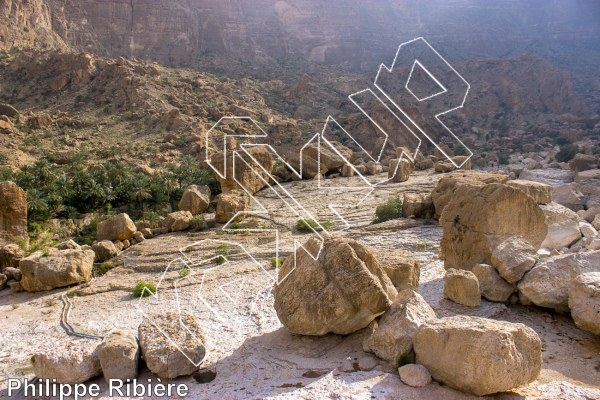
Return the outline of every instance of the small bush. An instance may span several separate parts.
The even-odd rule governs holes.
[[[228,245],[224,243],[219,245],[215,251],[215,253],[217,256],[215,260],[218,266],[226,262],[227,260],[225,256],[229,255],[228,254]]]
[[[400,218],[402,215],[402,200],[400,195],[395,197],[390,197],[386,203],[379,205],[376,209],[376,214],[377,218],[372,223],[381,223],[393,219]]]
[[[454,146],[453,151],[456,156],[464,156],[468,155],[468,151],[466,147],[463,145],[459,143]]]
[[[302,232],[311,232],[315,231],[318,232],[323,230],[317,223],[317,222],[313,220],[309,220],[299,219],[296,224],[297,229]],[[333,228],[332,223],[328,220],[322,224],[323,228],[328,230]]]
[[[183,278],[187,277],[190,273],[191,272],[189,268],[185,267],[178,271],[179,276],[182,278]]]
[[[272,268],[281,267],[285,259],[286,258],[281,257],[277,258],[275,257],[271,257],[271,260],[270,260]]]
[[[556,154],[556,160],[559,162],[567,162],[574,158],[576,154],[580,151],[579,146],[574,144],[565,144],[560,147],[560,151]]]
[[[133,292],[134,297],[147,297],[151,294],[156,294],[156,287],[152,284],[146,283],[142,280],[137,280],[136,282],[136,286],[134,287]],[[146,289],[148,290],[143,290]]]
[[[498,160],[500,165],[505,165],[509,164],[510,157],[510,153],[507,151],[502,151],[498,153]]]
[[[198,215],[191,218],[191,229],[196,230],[203,230],[207,228],[208,226],[205,220],[204,215]]]

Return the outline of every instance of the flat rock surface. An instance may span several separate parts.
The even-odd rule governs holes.
[[[194,233],[181,232],[159,236],[132,247],[121,254],[124,263],[80,290],[81,295],[74,297],[69,322],[77,331],[105,336],[113,329],[128,330],[135,334],[142,317],[140,310],[156,312],[172,311],[179,299],[198,299],[180,302],[183,311],[193,314],[201,324],[207,339],[207,356],[201,367],[217,370],[216,380],[201,385],[190,376],[177,378],[170,382],[187,384],[191,390],[186,399],[210,399],[215,397],[233,399],[337,398],[344,399],[476,399],[433,382],[420,389],[402,384],[395,368],[382,360],[372,371],[340,372],[340,368],[348,357],[355,363],[369,355],[362,350],[362,341],[368,328],[347,336],[331,335],[316,338],[292,335],[281,326],[273,307],[272,288],[276,273],[269,259],[274,256],[274,235],[268,232],[227,234],[214,230]],[[600,397],[600,341],[597,336],[577,328],[570,316],[533,307],[511,306],[482,300],[481,306],[473,308],[459,305],[443,299],[444,270],[439,247],[443,229],[434,221],[400,219],[380,230],[367,230],[375,216],[375,208],[390,196],[405,193],[428,193],[443,175],[418,171],[406,182],[383,185],[356,207],[366,193],[351,193],[342,197],[353,206],[342,211],[352,226],[345,234],[370,246],[385,249],[405,249],[415,254],[421,265],[421,283],[419,292],[439,316],[473,315],[526,324],[537,332],[542,341],[543,366],[540,376],[535,382],[494,398],[509,399],[594,399]],[[33,378],[30,355],[70,339],[59,325],[62,304],[59,296],[73,288],[64,288],[46,292],[13,294],[9,289],[0,293],[0,377]],[[275,195],[267,189],[255,195],[272,213],[247,219],[240,225],[280,227],[279,256],[286,256],[293,250],[295,239],[302,243],[309,237],[291,229],[298,218],[284,211]],[[329,219],[337,229],[344,227],[324,204],[340,198],[317,188],[317,180],[285,183],[284,187],[321,220]],[[139,300],[130,294],[138,278],[157,285],[159,296]],[[230,243],[228,262],[220,266],[206,259],[215,256],[215,248],[224,241]],[[177,271],[184,265],[179,259],[193,260],[192,273],[182,279]],[[108,398],[107,386],[102,377],[92,380],[104,390],[101,398]],[[355,186],[358,177],[328,180]],[[0,398],[7,395],[7,380],[0,380]],[[138,379],[157,378],[147,370],[142,370]],[[386,174],[370,178],[382,180]],[[245,250],[235,244],[240,242]]]

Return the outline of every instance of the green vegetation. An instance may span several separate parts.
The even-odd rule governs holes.
[[[228,245],[224,243],[218,246],[215,251],[216,257],[215,261],[217,265],[221,265],[225,263],[227,261],[226,257],[229,253]]]
[[[500,165],[505,165],[509,164],[510,157],[510,153],[507,151],[502,151],[498,153],[498,160]]]
[[[297,229],[302,232],[311,232],[315,231],[318,232],[323,230],[318,224],[315,220],[309,220],[299,219],[296,224]],[[323,228],[328,230],[333,229],[332,223],[328,220],[320,226],[324,227]]]
[[[190,274],[191,270],[187,267],[184,267],[178,271],[178,273],[181,278],[185,278],[186,277]]]
[[[398,358],[397,365],[396,367],[399,368],[405,365],[413,363],[414,359],[413,353],[408,351],[406,351],[404,346],[402,346],[402,351]]]
[[[468,151],[466,147],[459,143],[454,146],[453,151],[456,156],[466,156],[468,155]]]
[[[202,215],[197,215],[192,217],[191,222],[191,229],[196,230],[203,230],[207,228],[208,226],[205,220],[204,215],[200,214]]]
[[[134,297],[147,297],[151,294],[156,294],[156,287],[152,284],[147,283],[142,280],[137,280],[136,282],[136,286],[134,287],[133,292]]]
[[[24,253],[25,258],[26,257],[35,252],[39,250],[43,252],[44,256],[48,256],[49,252],[47,248],[56,244],[47,236],[39,240],[36,240],[35,233],[31,233],[28,237],[24,239],[18,238],[15,241],[16,243]]]
[[[280,258],[273,257],[272,256],[270,260],[272,268],[281,267],[285,259],[284,257],[278,257]]]
[[[397,196],[388,198],[387,202],[378,206],[376,209],[376,214],[377,218],[372,223],[381,223],[393,219],[400,218],[402,215],[402,201],[401,196]]]
[[[567,143],[569,144],[565,144],[560,147],[560,151],[556,154],[556,160],[559,162],[567,162],[574,158],[576,154],[580,152],[580,150],[579,145]]]

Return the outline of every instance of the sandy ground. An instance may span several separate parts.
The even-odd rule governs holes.
[[[279,256],[285,256],[294,250],[294,243],[303,243],[308,236],[289,231],[296,219],[272,191],[264,190],[256,196],[269,212],[252,218],[242,225],[261,230],[233,235],[217,231],[163,235],[140,244],[122,254],[124,264],[79,290],[80,295],[73,298],[73,309],[68,320],[77,331],[103,336],[115,329],[125,329],[136,333],[144,311],[150,313],[180,310],[193,314],[200,321],[208,338],[208,355],[202,366],[217,372],[216,380],[201,385],[192,377],[182,377],[172,381],[189,385],[189,399],[284,399],[476,399],[433,382],[424,388],[415,389],[402,384],[392,366],[380,360],[373,371],[343,372],[339,369],[371,355],[363,352],[361,343],[369,328],[347,336],[304,337],[288,333],[281,325],[272,306],[272,287],[277,274],[269,259],[275,255],[274,233],[266,229],[279,228]],[[442,235],[441,226],[421,220],[402,219],[371,226],[375,207],[390,196],[410,192],[429,192],[441,175],[418,173],[407,182],[381,186],[357,207],[365,192],[348,190],[344,192],[318,189],[315,181],[292,182],[283,186],[301,205],[322,222],[328,219],[338,228],[344,227],[326,205],[333,203],[348,205],[343,214],[353,226],[343,234],[379,248],[401,248],[414,252],[421,264],[421,285],[419,291],[440,317],[460,314],[481,316],[526,324],[538,333],[543,343],[543,369],[537,381],[509,392],[489,396],[496,399],[600,399],[600,338],[575,326],[570,316],[538,308],[487,302],[476,308],[464,307],[443,299],[443,264],[440,259],[439,242]],[[11,293],[8,289],[0,293],[0,397],[7,397],[7,377],[32,378],[31,355],[70,339],[59,325],[62,303],[59,296],[73,288],[64,288],[42,293]],[[129,293],[138,278],[159,286],[158,297],[138,300]],[[229,243],[230,261],[220,266],[210,261],[220,243]],[[185,261],[194,266],[190,275],[182,279],[177,272]],[[108,390],[103,378],[99,377],[91,381],[102,386],[103,398],[108,398]],[[156,378],[143,366],[139,380]],[[345,181],[349,187],[356,182],[355,178],[334,180]]]

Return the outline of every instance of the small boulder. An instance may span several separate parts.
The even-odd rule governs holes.
[[[484,264],[479,264],[472,268],[472,271],[478,279],[481,295],[490,301],[497,302],[503,302],[507,301],[515,290],[514,286],[510,284],[500,276],[496,269],[490,265]]]
[[[0,290],[4,290],[7,286],[8,278],[5,274],[0,273]]]
[[[145,237],[142,232],[138,231],[137,231],[134,236],[134,239],[139,243],[143,242],[145,239]]]
[[[9,280],[21,281],[22,277],[22,273],[20,269],[12,267],[6,267],[3,272]]]
[[[392,159],[389,163],[388,178],[393,180],[395,182],[404,182],[408,180],[411,172],[413,168],[413,163],[405,157],[398,159]]]
[[[592,155],[583,154],[578,152],[574,157],[574,158],[569,161],[569,167],[572,171],[576,172],[580,172],[589,170],[597,168],[598,161],[596,157]]]
[[[1,105],[0,103],[0,116],[4,115],[8,117],[13,118],[20,114],[18,112],[13,106],[9,105],[11,104],[2,103]]]
[[[33,354],[33,369],[36,377],[43,380],[46,379],[50,380],[55,379],[57,383],[66,384],[76,384],[85,382],[91,378],[97,376],[102,372],[97,350],[97,342],[86,339],[71,341],[59,346],[55,345],[45,352]]]
[[[480,396],[506,391],[534,381],[540,374],[542,363],[541,342],[536,332],[525,325],[470,316],[454,316],[431,321],[424,324],[413,336],[413,340],[417,363],[426,367],[434,379],[454,389]]]
[[[576,325],[582,329],[589,331],[600,336],[600,271],[597,272],[591,272],[578,275],[573,281],[568,293],[568,303],[571,313]]]
[[[575,212],[554,202],[549,204],[540,206],[546,216],[545,220],[548,227],[547,235],[540,247],[552,250],[564,247],[569,247],[581,239],[581,233],[579,229],[579,217]]]
[[[81,282],[89,281],[95,255],[94,251],[90,250],[73,250],[58,250],[51,253],[46,257],[42,251],[37,251],[20,261],[19,268],[22,273],[22,279],[20,282],[23,288],[28,291],[35,291],[50,290],[57,287],[62,287]]]
[[[402,208],[402,217],[407,218],[413,216],[416,218],[425,218],[434,216],[435,210],[431,196],[432,195],[420,194],[405,194],[403,199]]]
[[[444,278],[444,288],[443,295],[445,299],[448,299],[456,303],[471,307],[478,307],[481,303],[481,295],[477,278],[471,271],[462,270],[458,270],[451,268],[446,271]]]
[[[313,236],[292,255],[285,260],[279,271],[281,282],[275,285],[274,294],[274,305],[279,319],[287,330],[296,334],[321,336],[330,332],[344,335],[352,333],[367,326],[378,316],[385,312],[390,306],[397,293],[392,283],[368,247],[356,241],[336,235],[326,237],[323,242]],[[317,259],[312,258],[317,255]]]
[[[106,240],[112,241],[119,240],[128,240],[132,239],[137,229],[134,223],[125,212],[109,218],[97,224],[97,238],[99,241]]]
[[[579,190],[579,184],[575,183],[568,183],[555,187],[552,191],[552,201],[568,208],[574,211],[584,210],[585,197]]]
[[[96,260],[99,262],[103,262],[112,259],[118,255],[118,251],[113,242],[107,240],[103,240],[92,245],[92,249],[96,255]]]
[[[202,329],[195,317],[189,314],[167,313],[163,314],[153,314],[144,318],[138,329],[139,345],[146,364],[151,372],[164,379],[170,379],[180,376],[189,375],[196,371],[205,358],[206,352],[206,340]]]
[[[56,248],[59,250],[73,249],[80,250],[81,248],[81,246],[71,239],[68,240],[57,245]]]
[[[414,360],[412,337],[421,325],[426,322],[436,318],[435,312],[419,294],[409,289],[400,292],[394,300],[389,310],[385,312],[372,334],[363,341],[363,350],[367,352],[371,352],[396,366],[401,359],[408,360]]]
[[[210,203],[210,190],[207,186],[190,185],[186,189],[181,198],[179,205],[179,210],[184,211],[189,211],[193,215],[201,214],[207,209]]]
[[[420,275],[420,267],[418,259],[411,253],[405,250],[399,249],[383,249],[371,248],[373,255],[378,261],[398,291],[410,289],[418,292]]]
[[[165,227],[174,232],[184,230],[190,227],[191,225],[192,214],[188,211],[178,211],[169,214],[162,222],[163,227]]]
[[[501,276],[509,283],[516,283],[522,278],[524,274],[534,266],[538,259],[536,249],[532,246],[523,238],[519,236],[514,236],[504,241],[492,252],[491,263],[498,271]]]
[[[107,382],[113,379],[119,379],[123,380],[136,378],[138,374],[138,362],[140,352],[136,337],[131,332],[120,330],[115,330],[102,342],[98,348],[98,355],[104,377]]]
[[[248,211],[251,201],[251,197],[242,192],[236,191],[226,193],[222,193],[219,198],[216,209],[215,217],[215,221],[219,223],[226,223],[230,221],[238,222],[242,220],[246,217],[245,211]]]
[[[408,364],[398,368],[398,371],[401,381],[405,384],[412,387],[423,387],[428,385],[432,381],[431,375],[427,369],[427,368],[422,365],[416,364]]]

